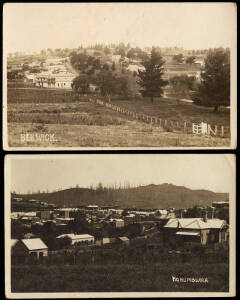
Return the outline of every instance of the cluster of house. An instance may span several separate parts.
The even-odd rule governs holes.
[[[69,57],[64,57],[66,58],[50,58],[46,59],[44,63],[42,65],[43,69],[41,69],[41,71],[37,73],[31,73],[31,71],[26,71],[25,74],[25,81],[33,83],[36,87],[56,88],[71,89],[72,87],[72,82],[76,75],[71,72],[69,72],[67,67],[66,65],[69,61]]]
[[[14,255],[16,257],[24,257],[29,256],[34,257],[38,259],[48,256],[48,246],[39,238],[27,238],[18,240],[16,239],[11,239],[11,255]],[[129,238],[125,237],[126,236],[121,237],[111,238],[106,237],[99,239],[95,239],[94,236],[87,234],[64,234],[57,237],[57,239],[61,239],[66,237],[70,239],[72,246],[81,245],[85,245],[89,246],[91,245],[102,246],[106,244],[119,243],[123,244],[128,246],[130,242]]]
[[[34,224],[38,224],[42,225],[46,222],[52,221],[58,226],[65,226],[71,221],[75,219],[79,214],[83,215],[88,223],[99,224],[103,222],[111,224],[116,228],[122,228],[128,224],[135,223],[147,224],[149,222],[156,225],[158,221],[163,221],[163,227],[162,227],[164,242],[177,244],[194,243],[204,245],[211,243],[221,243],[229,240],[229,226],[225,220],[214,218],[214,214],[209,214],[209,210],[204,210],[206,214],[201,218],[189,218],[183,217],[184,210],[167,209],[149,210],[125,210],[112,206],[106,206],[90,205],[83,208],[57,208],[53,210],[42,210],[35,212],[13,212],[10,218],[19,220],[24,224],[29,227]],[[48,248],[40,238],[33,238],[33,235],[24,235],[24,239],[18,240],[12,240],[12,253],[19,255],[21,253],[37,257],[48,256]],[[68,237],[71,241],[71,245],[96,245],[101,246],[107,244],[120,242],[129,245],[130,241],[128,237],[124,236],[112,238],[108,237],[104,237],[100,239],[88,234],[66,233],[57,236],[57,239]],[[229,202],[212,202],[212,211],[217,208],[228,207]]]
[[[69,57],[59,57],[55,58],[47,58],[44,62],[34,61],[30,63],[12,63],[8,62],[8,71],[15,70],[23,73],[25,82],[29,82],[38,87],[62,89],[71,89],[73,80],[76,76],[76,74],[69,70]],[[175,64],[172,62],[173,54],[164,54],[163,57],[166,62],[164,66],[165,71],[163,76],[166,81],[175,76],[187,75],[189,77],[194,77],[199,80],[201,76],[201,69],[204,64],[204,57],[200,56],[196,58],[193,64],[189,65],[184,62],[181,64]],[[114,49],[109,49],[113,52],[108,55],[102,55],[99,51],[99,58],[110,66],[114,63],[123,65],[126,70],[132,73],[136,73],[140,70],[145,70],[144,66],[141,64],[141,60],[124,57],[118,54],[113,54]],[[93,49],[82,49],[89,55],[94,55],[98,58],[97,52]],[[90,88],[92,91],[96,91],[96,86]],[[27,66],[27,70],[23,70],[24,65]]]

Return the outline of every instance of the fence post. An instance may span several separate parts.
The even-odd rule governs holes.
[[[221,136],[224,137],[224,126],[221,126]]]
[[[195,132],[195,125],[196,124],[192,123],[192,129],[193,135]]]
[[[183,130],[185,134],[187,126],[186,122],[185,121],[184,124],[184,129]]]

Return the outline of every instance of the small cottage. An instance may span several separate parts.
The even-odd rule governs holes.
[[[35,257],[38,259],[45,256],[48,256],[48,248],[43,241],[39,238],[30,238],[28,239],[24,239],[18,240],[16,243],[16,239],[12,244],[12,254],[16,256],[23,257],[30,256]]]

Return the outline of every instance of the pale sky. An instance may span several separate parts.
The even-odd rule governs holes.
[[[213,47],[231,47],[236,41],[236,32],[237,10],[234,3],[217,3],[8,3],[4,5],[3,18],[4,48],[6,52],[25,51],[38,51],[48,48],[73,48],[81,45],[86,46],[90,44],[128,42],[133,46],[159,46],[163,47],[176,46],[188,49],[201,49]]]
[[[233,155],[203,154],[202,155],[196,154],[192,155],[188,154],[168,154],[120,155],[91,155],[47,155],[36,156],[36,155],[21,156],[7,157],[6,166],[11,173],[10,178],[5,180],[10,186],[10,190],[21,193],[25,193],[29,191],[47,190],[51,191],[55,189],[72,187],[78,185],[81,187],[88,187],[91,185],[96,185],[100,182],[104,185],[123,183],[127,181],[132,185],[140,185],[170,183],[175,185],[179,185],[194,189],[205,189],[217,192],[229,192],[233,190],[235,183],[235,159]],[[10,162],[11,166],[7,164]]]

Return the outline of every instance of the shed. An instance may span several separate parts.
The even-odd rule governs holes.
[[[31,239],[24,239],[20,240],[16,243],[14,245],[12,249],[12,254],[14,254],[20,256],[24,256],[29,255],[37,258],[38,260],[40,257],[47,256],[48,254],[48,248],[43,241],[39,238],[33,238]]]

